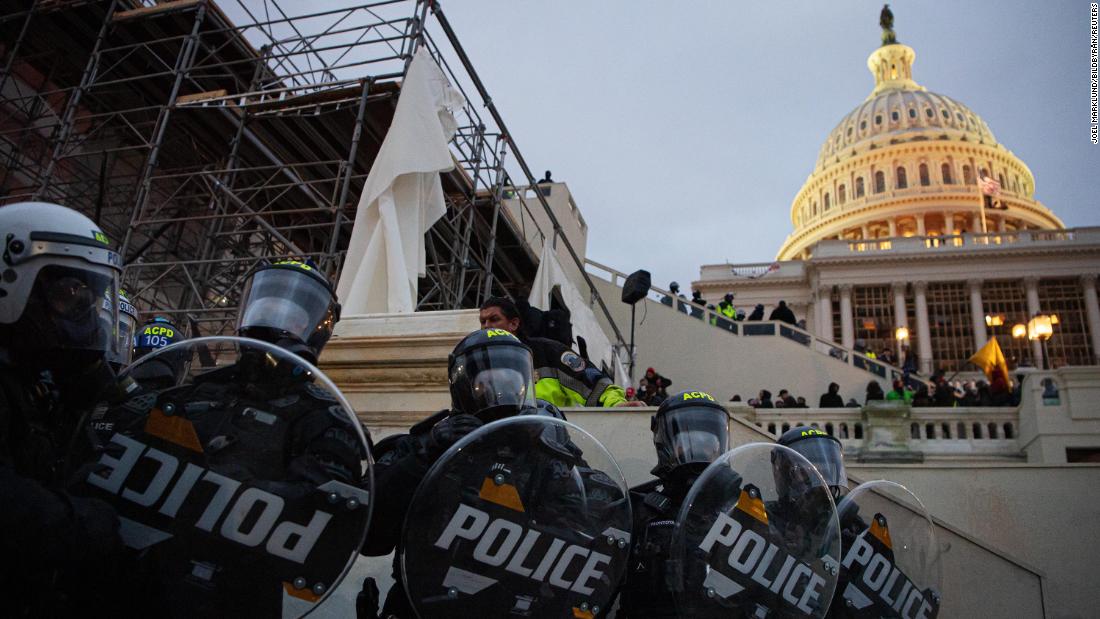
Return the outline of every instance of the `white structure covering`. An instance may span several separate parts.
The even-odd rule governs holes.
[[[583,337],[587,344],[587,351],[590,358],[596,365],[606,365],[611,371],[617,381],[621,381],[625,373],[620,362],[613,358],[613,349],[610,341],[601,327],[587,300],[568,277],[556,257],[552,242],[545,242],[541,253],[539,267],[528,300],[533,307],[548,309],[551,293],[555,287],[559,288],[561,297],[571,314],[570,318],[575,336]]]
[[[417,278],[425,275],[425,233],[446,212],[439,173],[453,169],[454,163],[448,145],[458,127],[450,110],[464,105],[464,99],[449,82],[423,46],[416,54],[407,72],[392,123],[366,181],[360,200],[346,259],[337,289],[345,314],[413,312],[416,304]]]

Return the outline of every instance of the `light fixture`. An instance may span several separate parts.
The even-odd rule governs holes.
[[[1026,325],[1021,323],[1018,323],[1012,327],[1012,337],[1018,339],[1026,337],[1028,334],[1028,329]]]
[[[1050,317],[1050,321],[1052,325],[1055,325],[1059,324],[1059,318],[1057,314],[1051,314]]]
[[[999,314],[995,315],[985,315],[985,322],[988,327],[1002,326],[1004,323],[1004,316]]]
[[[1039,314],[1035,316],[1028,322],[1027,329],[1027,335],[1030,340],[1048,340],[1053,334],[1053,324],[1050,315]]]
[[[901,341],[909,339],[909,332],[908,328],[904,326],[896,327],[895,336],[896,340]]]

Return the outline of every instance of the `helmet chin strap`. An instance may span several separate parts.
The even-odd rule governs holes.
[[[520,405],[497,405],[484,408],[476,412],[475,416],[480,419],[483,423],[489,423],[501,419],[518,415],[521,411]]]
[[[299,341],[285,338],[277,341],[275,345],[283,349],[295,354],[312,363],[316,363],[316,355],[311,347]]]

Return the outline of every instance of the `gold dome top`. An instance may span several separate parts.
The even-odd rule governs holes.
[[[996,145],[996,140],[986,123],[968,107],[949,97],[928,91],[912,79],[912,65],[915,59],[915,51],[906,45],[894,44],[877,48],[868,59],[868,67],[875,79],[875,88],[863,102],[843,118],[831,132],[821,148],[814,172],[873,149],[898,143],[928,140],[944,140]]]

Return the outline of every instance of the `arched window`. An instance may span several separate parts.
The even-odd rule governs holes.
[[[953,184],[953,180],[951,172],[951,167],[947,162],[941,165],[941,170],[944,184]]]
[[[998,173],[998,180],[999,184],[1002,189],[1008,189],[1008,188],[1005,183],[1005,179],[1003,173]]]
[[[891,117],[892,121],[897,122],[899,119],[899,114],[897,110],[891,112]]]
[[[846,201],[846,188],[845,184],[840,184],[838,188],[838,204],[843,205]]]
[[[885,179],[884,172],[880,171],[876,171],[874,178],[874,189],[875,193],[881,193],[885,191]]]
[[[816,216],[818,212],[817,205],[816,201],[811,203],[811,207],[812,215]]]
[[[896,189],[903,189],[907,188],[907,177],[905,168],[899,166],[896,170]]]
[[[860,198],[864,197],[865,193],[864,179],[861,177],[856,178],[855,191],[855,198]]]
[[[827,191],[824,195],[823,205],[825,210],[828,210],[831,206],[830,195]]]
[[[934,118],[934,113],[932,109],[930,108],[926,108],[926,115],[929,119]]]
[[[909,111],[909,116],[911,119],[915,119],[917,117],[917,113],[915,109],[916,108],[910,108]]]
[[[875,124],[877,125],[881,125],[882,121],[882,116],[880,115],[876,115],[875,118]]]
[[[976,181],[974,175],[973,170],[970,165],[964,165],[963,168],[964,183],[968,185],[974,185]]]
[[[930,180],[928,168],[924,162],[919,165],[919,178],[921,186],[930,186]]]

